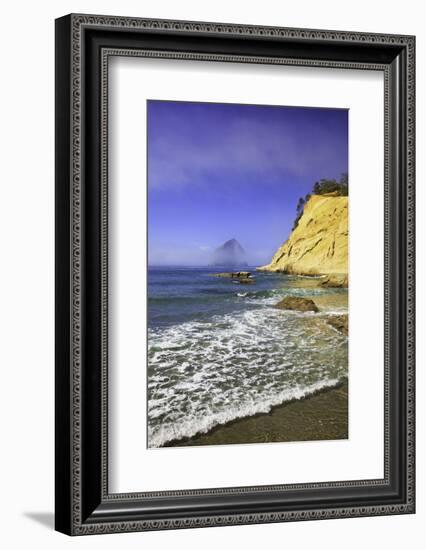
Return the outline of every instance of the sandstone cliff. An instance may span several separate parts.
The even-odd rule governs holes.
[[[257,269],[264,271],[280,272],[303,275],[340,275],[347,284],[348,262],[348,196],[313,195],[306,204],[302,215],[297,225],[286,242],[279,248],[269,264]]]

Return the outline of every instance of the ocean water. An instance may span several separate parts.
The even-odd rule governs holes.
[[[148,272],[148,447],[159,447],[171,441],[206,432],[219,424],[224,424],[234,419],[269,411],[274,406],[290,400],[300,399],[323,388],[335,386],[348,373],[348,338],[327,324],[327,317],[348,312],[347,289],[322,288],[314,278],[255,272],[254,268],[241,268],[252,271],[256,284],[244,285],[227,278],[218,278],[210,275],[225,270],[213,268],[153,268]],[[312,297],[320,309],[319,313],[284,311],[273,307],[286,295]]]

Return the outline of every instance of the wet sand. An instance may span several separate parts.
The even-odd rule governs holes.
[[[310,397],[274,407],[269,413],[234,420],[225,425],[217,426],[207,433],[198,435],[191,438],[170,442],[166,446],[190,446],[258,443],[325,440],[348,439],[348,384],[346,380],[336,387],[319,392]]]

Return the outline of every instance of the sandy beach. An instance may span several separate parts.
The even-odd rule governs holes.
[[[198,435],[194,437],[177,441],[168,442],[165,446],[189,446],[279,442],[321,440],[348,439],[348,384],[345,380],[338,386],[328,390],[324,390],[308,398],[287,403],[274,407],[268,414],[259,414],[249,417],[234,420],[224,425],[217,426],[207,433]]]

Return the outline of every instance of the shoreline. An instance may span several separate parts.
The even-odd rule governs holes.
[[[172,447],[216,445],[306,441],[348,439],[348,382],[345,378],[335,386],[322,389],[302,399],[289,401],[275,406],[267,413],[259,413],[251,416],[235,419],[225,424],[217,425],[207,432],[190,437],[167,442],[161,447]]]
[[[268,265],[264,266],[256,267],[256,272],[267,274],[280,274],[293,276],[307,279],[318,280],[319,286],[334,288],[343,288],[348,289],[349,285],[348,272],[331,273],[305,272],[290,271],[285,269],[272,268]]]

